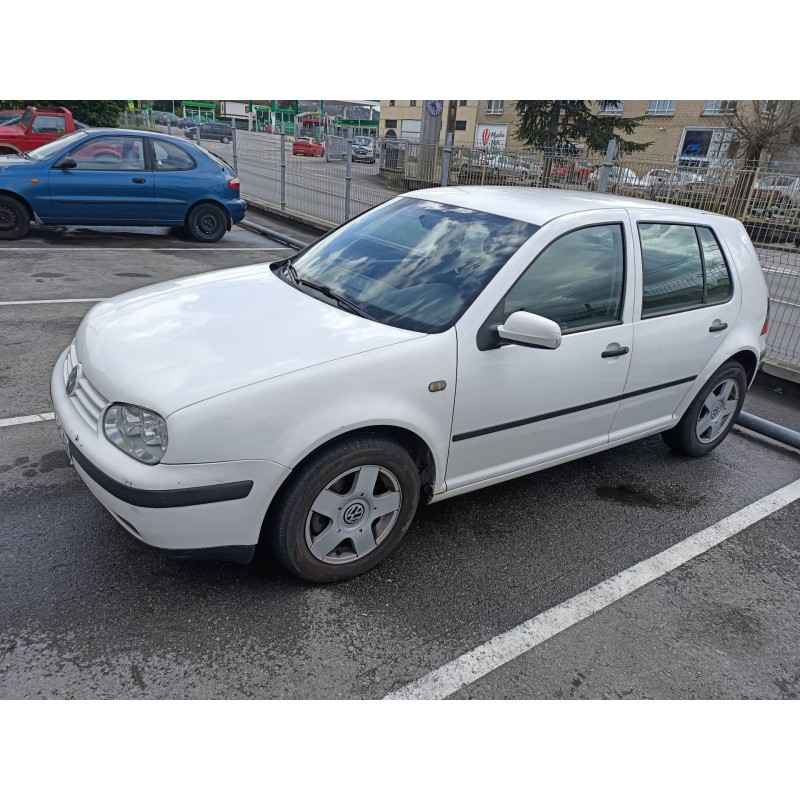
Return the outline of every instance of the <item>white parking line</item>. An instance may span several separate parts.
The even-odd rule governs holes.
[[[63,299],[41,300],[27,300],[5,301],[0,301],[0,306],[19,305],[44,304],[78,303],[91,303],[100,302],[109,298],[85,298],[83,299]]]
[[[37,422],[54,420],[54,413],[50,412],[32,415],[0,419],[0,428]]]
[[[574,625],[691,560],[785,506],[800,499],[800,480],[797,480],[684,540],[670,548],[623,571],[588,590],[534,617],[388,695],[383,699],[443,699]]]

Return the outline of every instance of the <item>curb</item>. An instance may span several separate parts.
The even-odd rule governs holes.
[[[791,382],[800,384],[800,367],[771,359],[766,359],[761,366],[762,371],[767,374]]]
[[[249,207],[270,213],[288,220],[301,223],[321,231],[326,232],[331,230],[337,226],[337,224],[300,212],[283,210],[279,206],[260,199],[245,195],[241,195]]]

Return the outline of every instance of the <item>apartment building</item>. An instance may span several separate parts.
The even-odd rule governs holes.
[[[727,161],[735,145],[736,137],[728,122],[737,101],[727,100],[626,100],[597,113],[611,116],[642,117],[642,123],[629,138],[642,143],[651,142],[645,153],[649,156],[672,159],[689,158],[715,163]],[[457,144],[511,150],[519,149],[523,144],[516,139],[519,122],[514,100],[458,100],[454,139]],[[381,100],[380,137],[419,140],[424,113],[438,110],[436,101],[414,100]],[[446,117],[448,101],[443,101],[441,114]],[[439,142],[444,143],[445,127],[442,123]]]

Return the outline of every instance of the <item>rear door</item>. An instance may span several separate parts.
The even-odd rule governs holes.
[[[634,338],[629,373],[623,397],[611,430],[611,441],[620,440],[669,423],[678,406],[734,326],[741,306],[741,295],[735,289],[722,238],[715,233],[711,224],[691,224],[695,221],[684,215],[654,215],[652,210],[631,211],[638,274],[642,276],[634,316]]]
[[[67,157],[74,159],[77,164],[76,168],[64,169],[55,166],[50,170],[49,187],[55,221],[64,224],[136,225],[154,224],[154,181],[146,151],[144,137],[111,135],[93,137],[68,153]]]

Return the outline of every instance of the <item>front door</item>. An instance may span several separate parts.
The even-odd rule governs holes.
[[[632,346],[633,279],[627,266],[632,261],[627,215],[606,210],[585,212],[553,221],[532,238],[532,258],[514,283],[500,295],[492,317],[501,322],[516,311],[524,310],[555,320],[562,328],[562,344],[554,350],[511,344],[483,349],[474,320],[458,324],[458,367],[453,429],[447,472],[447,490],[488,482],[606,444],[627,376]]]
[[[78,166],[68,169],[55,166],[50,170],[49,186],[55,223],[68,224],[134,225],[153,224],[154,204],[154,181],[147,157],[143,138],[113,135],[94,137],[65,156],[74,160]]]

